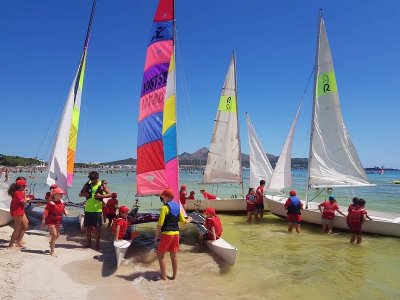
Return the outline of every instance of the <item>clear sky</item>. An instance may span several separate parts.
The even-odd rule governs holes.
[[[400,1],[344,0],[333,1],[289,0],[274,1],[270,0],[176,0],[176,11],[178,42],[177,67],[179,153],[194,151],[209,144],[220,93],[232,52],[236,51],[237,59],[240,121],[243,152],[249,153],[244,112],[248,112],[266,151],[278,156],[313,67],[315,54],[318,9],[322,8],[332,52],[344,120],[365,167],[380,165],[400,168],[399,116],[400,112],[400,58]],[[80,59],[92,2],[87,0],[53,1],[12,0],[0,2],[0,123],[1,127],[0,153],[48,159],[58,120]],[[77,148],[77,162],[107,161],[136,157],[138,103],[143,73],[145,54],[152,21],[158,0],[98,0],[89,47],[82,101],[81,116]],[[293,148],[293,157],[308,157],[312,84],[307,93]]]

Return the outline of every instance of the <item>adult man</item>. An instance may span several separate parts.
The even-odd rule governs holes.
[[[161,279],[166,281],[167,277],[165,257],[164,259],[165,252],[170,252],[170,254],[173,272],[173,276],[168,278],[172,280],[176,278],[178,266],[177,254],[179,249],[179,229],[178,222],[186,223],[190,223],[192,219],[190,216],[186,220],[180,210],[179,202],[173,201],[175,195],[171,189],[166,189],[160,194],[160,199],[163,204],[157,226],[155,238],[156,243],[161,232],[161,238],[157,250],[157,255],[160,267]]]
[[[83,187],[78,196],[86,198],[85,211],[84,223],[84,227],[86,227],[87,237],[87,247],[91,247],[91,237],[92,229],[96,230],[95,231],[96,245],[96,249],[100,248],[99,244],[100,240],[102,221],[102,214],[103,198],[109,198],[111,195],[110,191],[107,185],[103,185],[99,178],[99,173],[96,171],[91,171],[88,176],[89,180]]]

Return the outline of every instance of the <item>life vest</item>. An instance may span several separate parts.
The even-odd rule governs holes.
[[[248,194],[247,196],[246,194],[246,199],[247,205],[246,209],[252,211],[250,210],[255,210],[256,208],[256,195],[252,194]]]
[[[301,210],[301,204],[300,199],[296,196],[292,196],[288,198],[290,199],[290,205],[289,203],[287,214],[301,215],[300,208]]]
[[[48,214],[45,220],[46,225],[47,224],[60,224],[62,221],[63,216],[62,216],[65,210],[65,206],[64,202],[61,200],[58,202],[51,201],[47,204],[46,209],[48,210]]]
[[[363,220],[363,215],[365,214],[365,210],[361,208],[357,207],[356,206],[349,214],[349,224],[352,226],[359,226],[362,224]]]
[[[260,186],[259,186],[256,191],[256,204],[263,204],[264,191],[264,187]]]
[[[219,239],[221,236],[223,230],[221,222],[218,216],[216,215],[214,215],[214,216],[210,218],[206,218],[204,224],[205,228],[209,230],[213,227],[215,228],[215,231],[216,239]],[[208,231],[208,235],[209,239],[212,239],[212,233]]]
[[[184,191],[180,191],[180,203],[181,201],[182,205],[185,205],[186,203],[186,197],[187,199],[186,194],[186,192]]]
[[[113,220],[112,225],[112,231],[114,234],[115,235],[116,233],[117,225],[120,225],[119,236],[118,234],[118,239],[123,239],[129,227],[128,220],[123,218],[121,215],[119,215]]]
[[[85,211],[88,212],[102,212],[102,206],[103,202],[102,200],[98,200],[93,196],[97,193],[101,193],[102,195],[104,191],[104,187],[101,188],[102,185],[100,180],[98,180],[96,184],[93,187],[90,180],[86,184],[87,193],[91,196],[86,200]]]
[[[348,208],[348,213],[346,217],[346,221],[348,226],[350,223],[350,214],[352,210],[353,212],[353,210],[358,208],[358,206],[354,204],[350,204]]]
[[[324,209],[322,213],[322,218],[325,219],[329,220],[333,220],[335,215],[335,207],[336,202],[325,201],[324,205]]]
[[[108,200],[105,206],[106,208],[107,214],[115,214],[116,212],[116,207],[118,204],[118,200],[116,198],[112,198]],[[104,211],[104,208],[103,209]]]
[[[179,204],[173,201],[171,201],[166,204],[165,205],[169,207],[169,212],[165,217],[164,222],[161,228],[161,232],[168,231],[179,231],[179,225],[178,225],[180,209]]]

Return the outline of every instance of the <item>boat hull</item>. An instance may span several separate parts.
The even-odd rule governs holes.
[[[222,258],[225,262],[231,265],[235,265],[236,260],[236,256],[238,249],[234,246],[229,243],[222,238],[217,239],[219,240],[211,241],[206,242],[208,248],[214,253],[218,256]],[[189,215],[192,216],[195,225],[198,232],[202,234],[206,233],[207,231],[203,224],[204,220],[203,216],[197,213],[193,213]]]
[[[247,205],[246,200],[242,198],[243,199],[237,198],[239,199],[228,199],[210,200],[206,199],[188,200],[186,202],[186,211],[194,211],[199,210],[201,211],[209,207],[213,208],[219,213],[223,212],[228,213],[245,213],[247,210]],[[268,206],[265,196],[264,199],[264,210],[268,210]]]
[[[400,214],[388,213],[368,210],[368,216],[374,220],[367,220],[362,227],[363,232],[391,236],[400,236]],[[284,207],[287,197],[277,196],[266,196],[269,207],[271,213],[280,217],[286,218],[287,212]],[[301,210],[302,216],[302,221],[313,224],[322,225],[321,218],[321,213],[318,208],[318,203],[313,202],[309,202],[309,208]],[[347,225],[346,218],[336,213],[334,220],[333,227],[345,230],[349,229]],[[347,212],[347,207],[338,207],[343,213]]]
[[[10,210],[6,208],[0,208],[0,226],[4,226],[9,224],[13,222],[13,218],[10,213]]]
[[[114,245],[116,257],[117,268],[118,268],[124,259],[126,253],[128,249],[132,243],[132,240],[120,240],[118,241],[114,241]]]

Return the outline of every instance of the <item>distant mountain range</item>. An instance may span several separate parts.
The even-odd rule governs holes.
[[[192,153],[185,152],[179,155],[179,164],[182,166],[205,166],[206,164],[208,153],[208,148],[204,147]],[[101,163],[101,165],[132,165],[136,164],[136,159],[132,158],[127,159]],[[292,158],[292,168],[297,169],[307,168],[307,158]],[[245,167],[249,167],[249,161],[250,159],[248,154],[241,153],[242,165]],[[272,167],[274,167],[279,157],[271,154],[266,154],[271,163]]]

